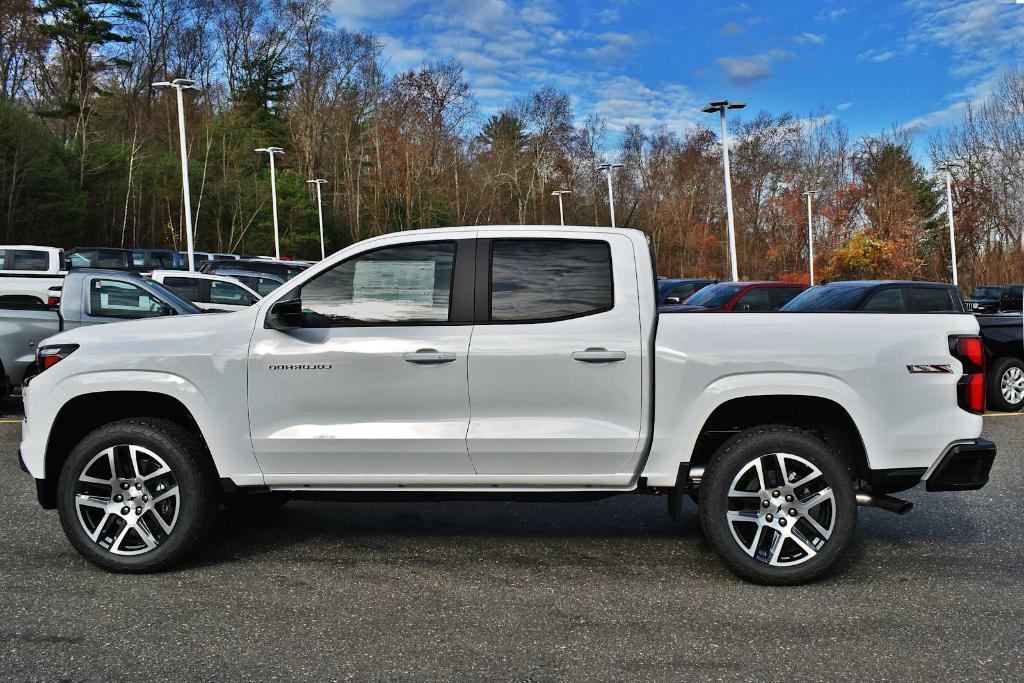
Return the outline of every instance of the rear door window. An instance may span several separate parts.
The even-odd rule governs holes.
[[[772,310],[774,311],[779,309],[801,293],[803,291],[798,287],[774,287],[772,288],[767,288],[769,301]]]
[[[10,262],[7,268],[11,270],[24,271],[44,271],[48,270],[49,264],[49,253],[37,250],[9,250]]]
[[[179,277],[168,277],[163,280],[164,285],[189,301],[196,302],[200,301],[201,280],[199,278]]]
[[[233,283],[218,281],[210,281],[210,304],[217,304],[239,306],[248,306],[256,302],[252,295],[241,287]]]
[[[613,281],[610,248],[607,242],[594,240],[532,239],[498,239],[493,242],[491,256],[490,319],[495,322],[543,322],[582,316],[609,310],[613,307]]]
[[[945,288],[929,287],[910,287],[907,292],[908,298],[908,311],[921,313],[938,312],[959,312],[955,306],[949,291]]]
[[[895,313],[902,313],[906,311],[904,300],[903,292],[900,288],[890,287],[878,291],[873,294],[864,305],[862,310],[866,312]]]

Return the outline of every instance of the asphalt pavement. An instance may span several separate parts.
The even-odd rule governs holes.
[[[906,493],[917,507],[904,518],[875,509],[861,509],[856,545],[837,575],[813,585],[785,589],[747,585],[725,570],[701,534],[693,509],[680,524],[669,520],[662,497],[628,495],[587,503],[291,503],[267,517],[251,518],[225,512],[213,540],[188,566],[161,575],[125,576],[106,573],[82,560],[66,542],[55,513],[38,509],[31,480],[17,468],[18,406],[7,402],[0,439],[0,678],[16,680],[439,680],[776,680],[783,676],[817,680],[1022,679],[1024,668],[1024,415],[986,417],[985,435],[1000,446],[990,486],[973,493]]]

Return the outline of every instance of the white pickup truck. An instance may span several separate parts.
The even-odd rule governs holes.
[[[272,506],[289,497],[346,499],[480,496],[534,498],[664,493],[673,514],[690,498],[696,499],[704,531],[727,565],[748,580],[776,584],[802,583],[829,570],[849,546],[860,503],[904,512],[910,505],[886,494],[925,482],[929,490],[978,489],[987,482],[996,446],[980,438],[984,405],[984,359],[975,318],[964,314],[658,314],[651,252],[643,234],[634,230],[536,227],[424,229],[381,236],[343,249],[246,310],[229,315],[179,316],[70,331],[47,340],[39,350],[41,372],[27,386],[21,456],[44,508],[56,508],[71,543],[90,561],[117,572],[156,571],[177,562],[209,535],[219,505]]]

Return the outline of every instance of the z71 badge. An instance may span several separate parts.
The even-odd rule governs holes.
[[[906,366],[909,373],[914,374],[952,374],[951,366],[947,364],[919,364],[915,365],[908,365]]]

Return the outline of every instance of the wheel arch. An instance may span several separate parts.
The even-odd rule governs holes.
[[[174,422],[195,435],[203,446],[205,455],[216,470],[217,466],[211,455],[204,435],[191,411],[177,397],[153,391],[115,390],[80,394],[67,401],[57,413],[50,428],[45,450],[45,477],[37,482],[37,491],[40,504],[48,510],[56,507],[57,481],[62,467],[71,451],[78,442],[96,428],[119,419],[147,417],[157,417]]]

